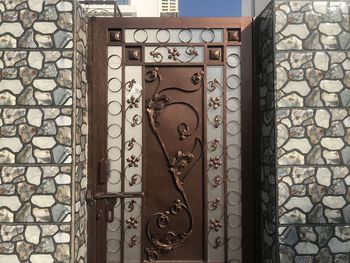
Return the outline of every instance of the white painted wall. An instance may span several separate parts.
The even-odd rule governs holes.
[[[271,0],[242,0],[242,16],[258,16],[261,12]]]
[[[271,0],[255,0],[255,16],[258,16],[263,10]],[[244,1],[246,0],[242,0]]]
[[[136,7],[137,17],[159,17],[160,15],[160,0],[130,0],[130,6],[132,6]]]

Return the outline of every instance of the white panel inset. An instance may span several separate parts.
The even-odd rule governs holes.
[[[125,192],[142,192],[142,121],[143,115],[142,92],[143,87],[142,76],[142,66],[125,66],[125,82],[126,80],[125,89],[125,121],[124,119],[125,130]]]
[[[225,258],[225,248],[224,243],[225,237],[224,218],[225,214],[224,210],[225,190],[225,173],[223,164],[224,162],[224,147],[224,125],[223,121],[224,109],[224,66],[207,66],[207,110],[207,161],[208,165],[207,169],[208,179],[207,193],[208,197],[208,208],[207,212],[208,218],[208,262],[224,262]]]
[[[226,155],[227,165],[227,221],[228,227],[227,231],[228,237],[227,245],[228,255],[228,262],[235,261],[241,262],[242,258],[242,249],[241,245],[242,238],[241,215],[242,215],[241,196],[241,77],[240,54],[240,47],[236,46],[227,46],[226,71],[226,111],[227,121],[226,125],[227,135]]]
[[[150,63],[164,63],[168,62],[175,63],[187,63],[191,62],[198,63],[204,63],[204,48],[200,46],[170,46],[167,47],[163,46],[145,46],[145,62]]]
[[[126,29],[125,40],[126,43],[168,43],[172,44],[177,43],[218,43],[224,41],[224,29]]]
[[[107,135],[107,152],[109,164],[107,187],[107,191],[115,193],[121,192],[122,158],[122,100],[123,102],[122,93],[122,47],[108,47],[108,94],[107,92],[108,105],[107,126],[108,124]],[[107,262],[120,262],[121,248],[121,203],[119,199],[114,209],[114,222],[107,224]]]

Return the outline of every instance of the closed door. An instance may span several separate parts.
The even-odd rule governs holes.
[[[252,122],[251,51],[251,30],[248,26],[252,19],[208,19],[101,18],[90,21],[90,60],[88,73],[91,77],[90,89],[89,190],[87,195],[89,219],[88,226],[89,262],[242,262],[249,247],[250,232],[243,236],[244,228],[252,228],[251,209],[254,205],[251,198],[243,199],[244,183],[252,178]],[[246,52],[242,47],[247,42]]]

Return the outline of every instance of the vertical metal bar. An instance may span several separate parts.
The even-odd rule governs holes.
[[[223,159],[224,187],[224,230],[225,228],[224,235],[224,242],[225,258],[225,262],[228,262],[228,228],[227,217],[228,203],[227,192],[228,194],[227,188],[228,184],[227,182],[228,178],[227,171],[227,62],[226,64],[227,56],[227,28],[224,28],[224,49],[223,53],[224,58],[223,73],[223,106],[224,104],[223,111],[223,151],[224,161]]]
[[[145,162],[146,158],[145,153],[145,144],[146,142],[145,137],[146,131],[145,133],[146,126],[144,121],[145,115],[145,110],[143,109],[142,112],[142,157],[143,155],[142,162],[142,174],[141,178],[142,188],[142,192],[145,193],[145,187],[146,173],[145,166],[146,168]],[[144,248],[145,250],[143,239],[144,241],[144,236],[143,238],[144,233],[143,229],[144,223],[143,224],[144,216],[144,209],[145,211],[144,202],[144,195],[141,199],[141,234],[140,238],[141,246],[141,262],[144,262]],[[146,84],[145,81],[146,65],[142,64],[142,89],[143,87],[142,94],[143,92],[142,100],[142,104],[144,108],[145,102],[145,97],[147,96],[144,96],[145,92],[144,89]],[[142,62],[144,61],[144,46],[142,46],[141,49]]]
[[[207,158],[208,160],[208,151],[206,146],[204,151],[203,170],[205,175],[204,178],[204,189],[205,195],[204,199],[203,210],[205,215],[204,222],[204,230],[203,232],[205,233],[204,238],[204,261],[207,262],[208,260],[208,239],[209,241],[208,234],[208,168],[207,170],[208,163]],[[203,98],[203,117],[202,115],[203,121],[203,141],[205,142],[205,146],[208,145],[207,132],[207,124],[208,126],[207,119],[208,113],[207,96],[208,88],[207,90],[208,84],[208,69],[207,64],[204,64],[203,68],[204,72],[204,76],[203,83],[204,81]],[[205,57],[209,56],[207,55],[208,51],[206,47],[205,49],[205,53],[206,51]]]
[[[121,188],[122,192],[125,192],[125,146],[125,124],[126,120],[125,101],[125,82],[126,84],[125,75],[125,47],[123,44],[122,49],[122,54],[121,59],[122,63],[121,67],[122,71],[122,156],[121,165],[122,169],[121,182]],[[124,213],[125,209],[125,199],[121,199],[121,242],[120,246],[121,254],[121,262],[124,262],[124,254],[125,234],[124,227],[125,217]]]
[[[241,140],[244,147],[242,151],[242,178],[242,218],[247,220],[242,221],[242,243],[242,262],[257,262],[258,253],[250,253],[255,250],[255,247],[254,241],[255,239],[255,232],[254,221],[256,217],[255,204],[255,200],[257,200],[255,191],[257,187],[254,181],[254,167],[251,162],[254,156],[254,147],[253,143],[254,139],[254,125],[253,121],[254,115],[254,101],[252,69],[253,68],[252,45],[252,39],[253,35],[252,26],[252,18],[247,18],[242,21],[242,39],[241,58],[242,64],[241,68],[242,76],[242,87],[241,91],[242,107],[241,111],[242,117],[242,136]]]

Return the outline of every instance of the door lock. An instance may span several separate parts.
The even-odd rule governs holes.
[[[86,200],[91,206],[95,201],[100,200],[105,200],[105,219],[107,223],[112,223],[114,220],[114,208],[116,204],[118,199],[130,198],[143,197],[144,193],[143,192],[135,193],[130,192],[128,193],[102,193],[100,192],[94,193],[90,190],[88,190],[86,196]]]

